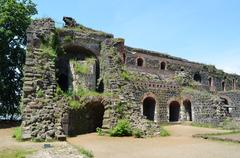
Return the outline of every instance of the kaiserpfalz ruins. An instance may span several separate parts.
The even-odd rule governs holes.
[[[88,28],[79,24],[73,19],[69,17],[64,17],[65,26],[62,28],[56,28],[53,20],[49,18],[34,20],[28,30],[27,35],[28,40],[26,61],[24,71],[24,76],[22,115],[23,138],[28,139],[35,139],[46,140],[55,138],[61,140],[68,136],[92,132],[96,131],[96,128],[109,129],[113,127],[119,119],[123,118],[128,120],[134,128],[141,129],[145,135],[155,135],[162,123],[169,122],[182,122],[189,121],[217,125],[226,119],[230,118],[237,121],[240,117],[240,76],[233,74],[229,74],[217,69],[213,66],[198,63],[161,53],[142,49],[132,48],[124,44],[124,39],[116,38],[111,34],[106,33]]]

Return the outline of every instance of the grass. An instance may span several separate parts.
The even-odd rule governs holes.
[[[12,150],[8,149],[6,150],[4,150],[0,151],[0,158],[26,158],[26,156],[34,153],[34,152],[33,150],[17,149]]]
[[[78,148],[79,153],[85,158],[94,158],[93,152],[89,150],[82,148]]]
[[[167,130],[162,127],[160,129],[160,134],[158,134],[162,137],[166,137],[171,135],[170,134]]]
[[[22,128],[21,127],[17,127],[14,129],[13,138],[14,138],[18,141],[22,141]]]

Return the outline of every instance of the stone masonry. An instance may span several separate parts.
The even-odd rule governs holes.
[[[129,120],[132,126],[141,130],[147,135],[154,135],[158,133],[162,122],[177,122],[188,121],[211,124],[216,126],[228,118],[239,120],[240,116],[240,76],[233,74],[229,74],[217,69],[213,66],[198,63],[175,57],[157,52],[129,47],[124,45],[124,39],[116,38],[111,34],[91,29],[79,24],[73,19],[69,17],[64,17],[65,24],[65,28],[56,28],[53,20],[49,18],[46,19],[34,20],[28,30],[27,34],[28,40],[26,61],[24,72],[25,76],[23,90],[23,118],[22,126],[24,138],[42,141],[54,139],[64,140],[67,135],[76,135],[96,131],[96,128],[110,129],[115,126],[119,119],[125,119]]]

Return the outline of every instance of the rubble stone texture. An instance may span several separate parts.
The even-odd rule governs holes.
[[[124,39],[116,38],[111,34],[98,31],[77,24],[75,20],[69,17],[64,17],[65,27],[60,29],[55,27],[54,21],[50,18],[37,20],[33,21],[27,32],[28,41],[23,92],[23,120],[22,125],[24,138],[43,141],[53,139],[64,140],[66,135],[73,135],[91,132],[95,131],[97,127],[108,129],[114,127],[119,119],[128,119],[133,127],[140,129],[147,135],[153,135],[158,133],[161,123],[179,121],[192,121],[198,123],[205,123],[217,125],[228,118],[239,120],[240,116],[240,76],[233,74],[229,74],[217,69],[213,66],[198,63],[156,52],[128,47],[124,43]],[[77,92],[81,88],[95,93],[89,93],[89,96],[84,98],[80,96],[74,98],[82,107],[77,109],[70,108],[68,98],[57,94],[57,86],[66,93],[72,93]],[[88,63],[89,58],[94,59],[92,63]],[[96,95],[97,92],[103,95]]]

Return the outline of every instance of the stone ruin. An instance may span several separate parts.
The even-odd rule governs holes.
[[[104,129],[109,129],[115,126],[119,119],[128,119],[133,127],[140,129],[147,135],[153,135],[159,131],[159,126],[165,122],[176,122],[191,121],[197,123],[205,123],[217,125],[228,118],[239,120],[240,114],[240,76],[233,74],[229,74],[217,69],[213,66],[198,63],[175,57],[157,52],[129,47],[124,45],[124,39],[116,38],[111,34],[94,30],[78,24],[73,18],[68,17],[64,17],[65,27],[59,29],[55,27],[55,22],[49,18],[37,20],[33,21],[27,32],[28,43],[24,73],[22,126],[24,139],[32,139],[41,141],[54,139],[63,140],[68,136],[92,132],[96,131],[97,127]]]

